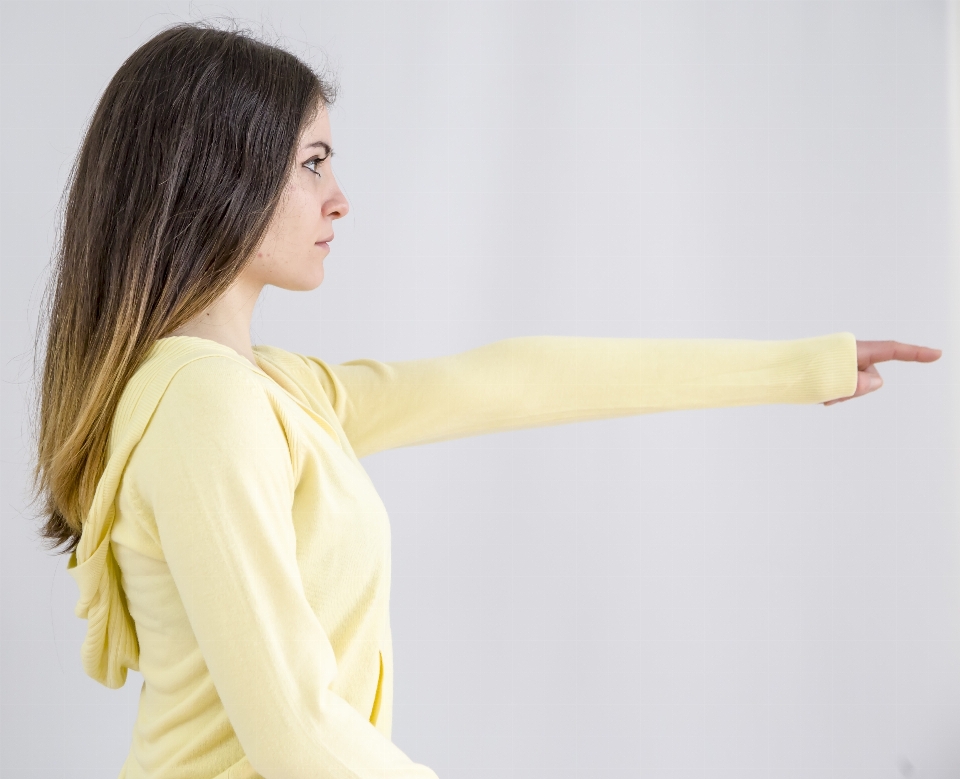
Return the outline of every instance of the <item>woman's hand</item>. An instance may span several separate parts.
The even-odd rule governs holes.
[[[889,341],[857,341],[858,380],[855,395],[832,400],[822,403],[827,406],[876,391],[884,383],[873,363],[891,360],[926,362],[933,362],[941,356],[943,350],[906,344]]]

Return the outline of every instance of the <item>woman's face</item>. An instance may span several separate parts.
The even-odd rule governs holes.
[[[323,107],[300,140],[293,171],[286,185],[281,203],[254,258],[245,268],[241,275],[254,284],[269,284],[289,290],[314,290],[324,279],[323,261],[331,249],[325,242],[331,240],[334,234],[333,221],[348,213],[349,206],[334,177],[331,165],[332,141],[327,109]]]

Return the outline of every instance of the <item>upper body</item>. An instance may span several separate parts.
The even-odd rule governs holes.
[[[131,749],[121,776],[127,779],[306,779],[436,779],[433,770],[414,762],[392,743],[393,663],[389,615],[390,531],[386,510],[359,459],[376,451],[496,431],[672,410],[779,403],[816,403],[852,395],[857,387],[857,345],[851,333],[786,341],[558,337],[542,336],[511,338],[446,357],[387,363],[363,359],[336,365],[273,347],[254,346],[256,365],[226,344],[183,335],[158,340],[126,386],[112,423],[107,463],[69,568],[81,589],[76,614],[89,620],[82,658],[86,672],[111,688],[123,685],[129,667],[144,677]]]
[[[140,670],[144,681],[125,776],[181,779],[434,778],[390,743],[393,675],[389,619],[390,537],[386,511],[358,458],[379,450],[493,431],[675,409],[777,403],[828,402],[863,394],[877,359],[936,360],[933,351],[894,343],[856,342],[850,332],[783,342],[537,337],[508,339],[449,357],[390,363],[362,359],[338,365],[250,342],[253,309],[264,286],[311,291],[321,283],[335,221],[350,211],[331,168],[333,149],[328,113],[337,86],[291,53],[235,29],[221,30],[204,23],[179,23],[157,33],[124,60],[96,105],[74,166],[53,280],[38,418],[36,492],[45,500],[43,538],[70,545],[69,570],[81,588],[76,613],[89,621],[81,659],[90,676],[113,688],[124,684],[127,668]]]

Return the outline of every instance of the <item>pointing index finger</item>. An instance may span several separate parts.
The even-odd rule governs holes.
[[[891,340],[884,341],[858,341],[858,367],[862,369],[874,363],[892,360],[924,362],[931,362],[940,358],[943,350],[911,344],[906,344]]]

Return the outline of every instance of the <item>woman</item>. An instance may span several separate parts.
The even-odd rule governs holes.
[[[390,532],[386,511],[358,458],[384,449],[517,428],[679,409],[782,403],[833,403],[868,393],[880,385],[874,363],[891,359],[933,362],[940,350],[889,342],[857,342],[849,332],[783,342],[521,336],[441,358],[385,363],[363,359],[331,366],[319,358],[251,344],[249,329],[254,304],[265,284],[306,291],[320,285],[335,221],[349,210],[331,169],[332,143],[328,114],[336,89],[292,55],[241,34],[197,25],[177,25],[144,44],[120,67],[97,106],[73,171],[50,311],[41,393],[35,491],[46,499],[44,536],[71,552],[68,568],[81,589],[76,613],[89,621],[81,656],[86,673],[111,688],[123,685],[128,667],[144,675],[132,745],[120,777],[203,779],[338,777],[424,779],[437,776],[390,743],[393,673],[389,618]]]

